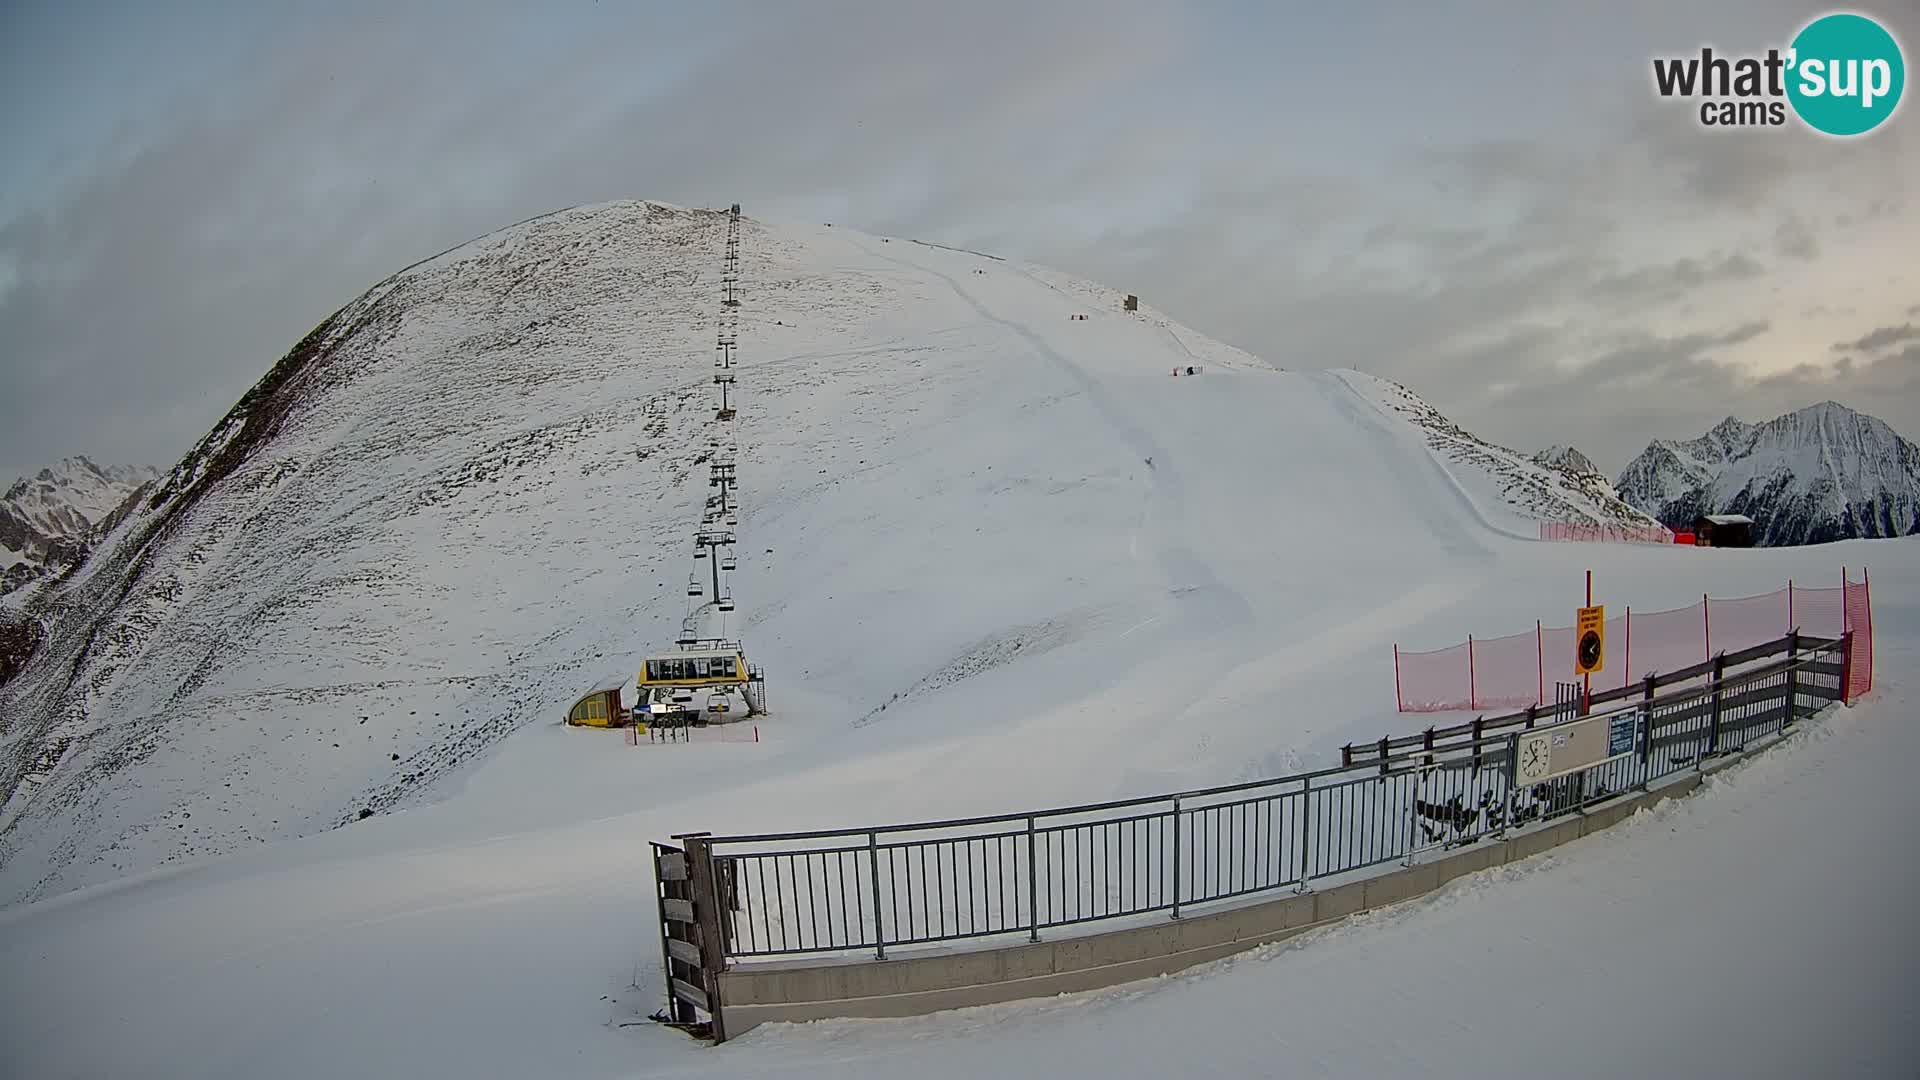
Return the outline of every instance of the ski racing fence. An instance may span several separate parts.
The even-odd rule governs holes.
[[[1672,671],[1712,660],[1717,651],[1738,651],[1793,631],[1833,638],[1849,633],[1867,661],[1855,664],[1854,696],[1870,690],[1872,639],[1870,582],[1852,582],[1843,569],[1841,586],[1811,588],[1789,581],[1785,588],[1765,595],[1719,600],[1703,595],[1699,603],[1663,611],[1637,612],[1630,608],[1606,622],[1607,670],[1591,679],[1596,690],[1631,686],[1651,671]],[[1556,683],[1574,680],[1576,634],[1573,627],[1545,627],[1538,622],[1533,630],[1497,638],[1474,638],[1444,649],[1416,653],[1394,646],[1396,704],[1400,712],[1439,712],[1544,705]]]
[[[762,1022],[848,1016],[898,1016],[1089,989],[1165,974],[1428,892],[1463,874],[1512,862],[1614,823],[1654,800],[1691,791],[1706,773],[1848,695],[1851,638],[1790,634],[1716,659],[1709,677],[1663,693],[1656,675],[1607,710],[1562,686],[1553,709],[1347,750],[1339,766],[1270,779],[1150,797],[955,820],[729,836],[689,833],[652,846],[668,1006],[654,1017],[720,1041]],[[1541,737],[1593,752],[1557,772],[1544,769]],[[991,946],[961,949],[952,943],[990,937]]]

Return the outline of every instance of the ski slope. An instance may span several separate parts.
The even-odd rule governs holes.
[[[1913,986],[1865,945],[1899,929],[1869,883],[1912,887],[1897,835],[1914,802],[1887,774],[1913,737],[1905,681],[1919,636],[1920,547],[1907,541],[1748,553],[1534,544],[1492,485],[1438,454],[1359,371],[1261,363],[1091,286],[977,255],[824,227],[749,225],[740,366],[742,515],[737,630],[770,679],[762,742],[627,747],[620,733],[559,728],[561,710],[604,669],[670,641],[683,609],[712,325],[701,307],[719,260],[708,216],[624,203],[545,218],[432,260],[381,286],[372,336],[344,338],[335,363],[354,367],[298,404],[283,427],[161,540],[110,623],[118,652],[88,655],[66,722],[103,759],[130,717],[145,734],[144,757],[97,774],[78,756],[11,812],[1,883],[22,902],[0,911],[0,1043],[23,1075],[340,1076],[954,1075],[989,1069],[1109,1076],[1196,1069],[1236,1075],[1288,1064],[1312,1075],[1477,1074],[1583,1036],[1549,998],[1632,1008],[1649,1033],[1620,1054],[1686,1049],[1678,1006],[1709,1000],[1705,1029],[1782,1039],[1768,982],[1799,977],[1823,1010],[1857,1006],[1804,1044],[1831,1063],[1846,1037],[1869,1068],[1905,1046],[1887,1011]],[[680,832],[840,826],[1097,800],[1274,774],[1411,723],[1393,713],[1390,648],[1510,631],[1575,607],[1588,567],[1605,602],[1652,608],[1706,591],[1731,596],[1839,574],[1840,563],[1872,564],[1881,644],[1881,698],[1687,808],[1544,859],[1512,881],[1464,881],[1442,898],[1183,979],[1044,1006],[896,1022],[761,1029],[714,1052],[643,1020],[662,1000],[645,841]],[[1860,899],[1810,947],[1800,912],[1837,889]],[[1703,912],[1779,892],[1733,932]],[[1571,987],[1532,973],[1542,957],[1589,965]],[[1806,1058],[1755,1053],[1760,1075]],[[1505,1025],[1521,1018],[1540,1034],[1511,1046]],[[1842,959],[1869,975],[1842,996]],[[1200,357],[1201,377],[1167,375]]]

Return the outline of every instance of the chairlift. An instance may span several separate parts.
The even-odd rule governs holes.
[[[704,544],[697,544],[694,556],[697,559],[703,559],[707,558],[707,546]]]
[[[735,605],[730,593],[720,595],[717,604],[719,610],[723,612],[729,612],[735,610]]]
[[[725,695],[713,694],[707,698],[707,710],[712,713],[724,714],[729,712],[729,704]]]
[[[721,559],[720,567],[723,572],[731,572],[737,569],[737,560],[735,556],[731,555],[726,555]]]
[[[697,573],[690,576],[687,588],[687,595],[692,596],[699,596],[703,595],[703,587]]]

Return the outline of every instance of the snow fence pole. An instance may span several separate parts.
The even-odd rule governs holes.
[[[1788,610],[1788,628],[1791,632],[1796,628],[1795,615],[1794,581],[1790,578],[1787,584]]]
[[[1396,641],[1393,646],[1394,670],[1396,694],[1396,712],[1405,712],[1404,700],[1401,682],[1400,658]]]
[[[1711,640],[1710,605],[1710,595],[1703,593],[1703,623],[1705,638],[1705,661],[1712,661],[1713,653]]]
[[[1540,620],[1536,620],[1537,683],[1537,701],[1544,700],[1544,661],[1542,624]]]
[[[1475,668],[1474,643],[1473,637],[1470,633],[1468,637],[1469,655],[1469,675],[1470,685],[1469,708],[1478,708],[1477,695],[1477,677]]]

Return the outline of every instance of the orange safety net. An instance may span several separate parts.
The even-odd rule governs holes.
[[[1801,633],[1829,639],[1853,633],[1847,660],[1848,702],[1872,688],[1871,600],[1868,582],[1855,583],[1843,576],[1842,588],[1807,588],[1790,582],[1786,588],[1758,596],[1702,600],[1688,606],[1653,612],[1627,610],[1606,622],[1606,666],[1592,678],[1595,689],[1623,686],[1655,673],[1671,672],[1711,661],[1714,657],[1775,641],[1797,628]],[[1430,712],[1522,707],[1550,702],[1555,684],[1575,681],[1575,628],[1536,626],[1532,631],[1496,638],[1478,638],[1441,650],[1413,652],[1395,648],[1397,705],[1401,712]]]
[[[1543,541],[1564,542],[1636,543],[1673,544],[1675,533],[1662,526],[1637,526],[1580,522],[1539,522],[1539,539]]]

